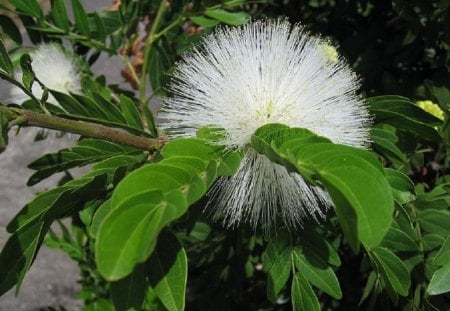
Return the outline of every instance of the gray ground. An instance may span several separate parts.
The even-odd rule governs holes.
[[[79,272],[77,266],[62,252],[42,247],[35,262],[26,277],[18,298],[14,297],[14,289],[0,298],[0,311],[38,310],[41,308],[50,306],[57,307],[62,304],[67,310],[78,310],[82,305],[74,298],[79,288],[77,282]],[[26,168],[27,164],[42,155],[73,144],[73,139],[66,138],[41,141],[33,142],[36,129],[23,129],[18,136],[10,135],[10,143],[5,152],[0,155],[0,250],[4,245],[9,235],[5,229],[6,225],[20,209],[23,205],[32,199],[36,193],[50,187],[55,184],[55,178],[30,188],[25,185],[32,171]],[[117,59],[102,57],[93,68],[96,73],[107,75],[109,83],[119,83],[123,81],[120,75],[121,62]],[[99,0],[95,1],[81,0],[88,12],[101,9],[110,5],[113,0]],[[0,81],[0,99],[5,99],[6,85]]]

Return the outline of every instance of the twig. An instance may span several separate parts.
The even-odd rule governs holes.
[[[57,130],[76,134],[88,137],[106,140],[123,145],[131,146],[136,148],[153,152],[161,148],[163,143],[158,140],[135,135],[116,128],[112,128],[90,122],[71,120],[55,116],[39,113],[24,109],[0,106],[0,112],[7,116],[13,120],[8,124],[11,126],[32,126]]]

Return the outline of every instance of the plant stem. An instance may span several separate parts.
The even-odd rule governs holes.
[[[126,132],[115,128],[111,128],[91,122],[77,121],[27,110],[18,108],[12,108],[4,106],[0,106],[0,112],[12,119],[14,119],[8,124],[11,126],[32,126],[57,130],[76,134],[88,137],[106,140],[116,143],[129,146],[148,151],[154,152],[162,147],[162,143],[157,139],[153,139],[135,135]]]
[[[147,75],[147,71],[149,60],[149,56],[152,46],[155,41],[155,35],[161,21],[162,17],[169,6],[169,0],[162,0],[159,8],[156,15],[146,41],[144,48],[144,61],[141,74],[140,85],[139,93],[140,93],[141,104],[144,105],[145,103],[146,89]]]

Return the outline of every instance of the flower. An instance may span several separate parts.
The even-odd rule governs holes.
[[[40,82],[48,88],[57,91],[68,94],[71,93],[80,93],[81,89],[80,76],[81,70],[74,58],[63,51],[61,46],[54,44],[43,44],[29,54],[32,60],[31,66],[36,77]],[[20,104],[29,98],[19,87],[12,87],[10,90],[10,100]],[[31,91],[36,98],[42,98],[43,90],[39,83],[34,82]],[[55,98],[51,95],[49,95],[47,102],[59,106]],[[15,75],[17,80],[21,81],[21,70],[16,70]]]
[[[426,100],[422,101],[417,101],[416,104],[425,111],[431,114],[437,118],[441,120],[444,120],[444,113],[442,109],[436,104],[429,100]]]
[[[359,87],[358,78],[327,41],[309,34],[298,24],[293,26],[287,21],[253,21],[252,22],[237,28],[220,28],[214,33],[204,38],[200,47],[187,54],[177,66],[168,89],[173,95],[165,100],[159,116],[167,121],[159,126],[170,137],[192,137],[200,127],[213,126],[224,128],[227,133],[224,143],[230,148],[240,148],[248,145],[252,135],[259,127],[269,123],[281,123],[289,126],[306,128],[337,143],[366,148],[369,141],[369,114],[361,99],[356,93]],[[308,185],[300,175],[288,172],[284,167],[274,163],[249,147],[235,176],[221,179],[211,191],[209,207],[216,211],[216,218],[224,216],[224,225],[235,226],[242,222],[250,222],[253,227],[261,225],[267,232],[280,214],[287,227],[296,227],[301,224],[303,218],[309,215],[314,218],[324,217],[324,210],[332,204],[327,192],[319,187]]]

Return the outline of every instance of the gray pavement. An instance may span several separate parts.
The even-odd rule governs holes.
[[[10,133],[10,143],[5,152],[0,155],[0,249],[4,246],[9,235],[5,230],[5,226],[24,205],[34,197],[36,193],[54,186],[59,177],[52,178],[31,188],[26,186],[26,182],[32,172],[25,166],[43,154],[55,151],[61,148],[73,145],[74,140],[66,137],[61,139],[46,140],[38,142],[32,142],[37,130],[24,128],[18,136]],[[79,271],[77,266],[61,251],[48,249],[44,246],[40,251],[31,269],[26,276],[21,290],[18,297],[14,297],[14,289],[0,298],[0,311],[38,310],[50,306],[54,307],[63,306],[68,310],[79,310],[82,305],[75,297],[79,287],[77,283]],[[116,58],[102,57],[92,68],[95,73],[105,75],[110,83],[119,83],[124,82],[119,72],[123,64]],[[99,0],[95,1],[83,0],[82,2],[88,12],[105,8],[111,4],[113,0]],[[7,87],[0,80],[0,99],[5,99]]]

